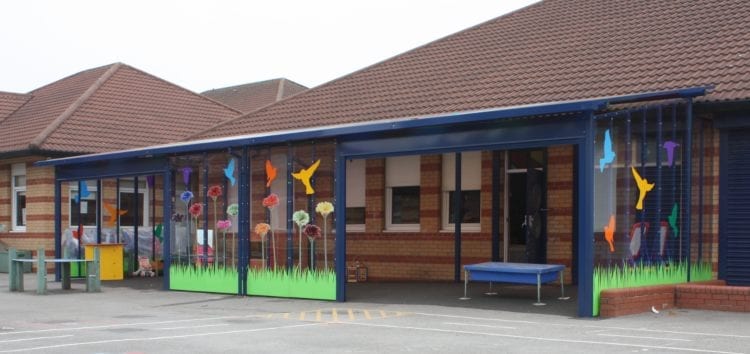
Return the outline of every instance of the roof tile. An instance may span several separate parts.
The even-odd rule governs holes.
[[[220,124],[196,137],[207,138],[307,127],[505,107],[516,105],[569,100],[707,85],[714,85],[714,90],[698,101],[750,100],[750,27],[746,24],[750,14],[750,2],[743,0],[696,1],[690,0],[548,0],[462,31],[348,75],[252,113]]]

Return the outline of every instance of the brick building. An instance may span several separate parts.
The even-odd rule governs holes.
[[[237,202],[239,210],[230,233],[238,238],[227,283],[215,289],[204,280],[186,284],[184,274],[204,274],[194,263],[208,256],[206,248],[165,249],[166,288],[259,295],[346,299],[346,264],[365,262],[372,280],[461,280],[463,265],[485,261],[563,264],[566,268],[565,279],[578,285],[579,316],[596,315],[600,289],[674,280],[652,279],[646,274],[675,272],[677,281],[719,278],[738,285],[750,283],[746,265],[750,252],[744,230],[744,179],[750,165],[742,152],[750,137],[746,118],[750,100],[747,15],[750,8],[745,2],[640,1],[574,2],[551,0],[533,5],[428,44],[258,110],[221,123],[181,143],[43,162],[39,165],[56,166],[55,183],[132,174],[157,174],[163,179],[165,200],[190,192],[196,199],[164,204],[164,216],[199,204],[191,225],[164,222],[172,234],[169,243],[195,245],[226,213],[213,211],[206,191],[214,184],[223,186],[222,208]],[[333,257],[334,275],[318,282],[335,294],[295,286],[291,278],[267,286],[266,271],[281,280],[276,264],[318,275],[321,269],[307,258]],[[315,204],[331,200],[336,206],[335,218],[309,221],[335,233],[324,251],[311,235],[308,244],[293,214],[300,209],[315,217]],[[639,273],[630,285],[608,283],[623,273]],[[269,238],[253,232],[253,226],[265,222],[272,224]],[[260,204],[273,193],[281,203]],[[194,171],[193,179],[180,177],[184,170]]]

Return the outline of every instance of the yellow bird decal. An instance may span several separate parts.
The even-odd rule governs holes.
[[[300,180],[302,184],[306,187],[306,195],[310,195],[314,194],[314,190],[310,183],[310,179],[320,165],[320,158],[316,162],[306,169],[302,169],[296,173],[292,173],[292,175],[295,179]]]
[[[604,226],[604,237],[607,242],[608,242],[610,250],[610,253],[615,253],[614,242],[615,223],[616,223],[614,215],[611,215],[607,226]]]
[[[642,178],[635,168],[631,166],[631,171],[633,176],[636,181],[639,192],[639,197],[636,206],[636,210],[643,210],[643,201],[647,193],[653,189],[655,185],[654,183],[648,183],[648,180]]]
[[[127,210],[120,210],[116,208],[112,205],[107,203],[103,203],[103,206],[106,210],[109,215],[109,216],[106,222],[106,226],[110,228],[114,226],[118,216],[122,216],[128,212]]]

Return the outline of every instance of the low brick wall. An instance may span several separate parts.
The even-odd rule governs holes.
[[[676,307],[713,310],[740,311],[746,311],[750,305],[750,287],[727,287],[722,279],[709,281],[681,284],[664,285],[602,290],[600,297],[600,317],[607,318],[641,313],[650,311],[654,308],[659,311]],[[682,297],[678,299],[679,288],[686,288]],[[731,299],[728,295],[731,290]],[[740,289],[745,289],[743,293]]]
[[[750,312],[750,287],[707,285],[682,284],[675,286],[675,303],[677,307],[684,308],[722,311],[741,312]]]
[[[675,306],[675,285],[660,285],[643,287],[602,290],[600,298],[600,317],[604,318],[622,316],[650,311],[652,306],[659,310],[671,308]]]

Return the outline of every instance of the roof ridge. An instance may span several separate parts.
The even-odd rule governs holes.
[[[120,63],[111,63],[113,64],[109,64],[100,66],[93,68],[82,70],[73,74],[69,75],[57,80],[48,83],[42,86],[36,88],[29,92],[27,93],[32,95],[34,91],[35,92],[52,85],[59,82],[73,77],[84,73],[89,72],[100,69],[106,67],[110,67]]]
[[[202,94],[186,88],[171,82],[167,80],[144,71],[134,67],[126,64],[121,64],[124,66],[137,71],[143,74],[151,77],[162,82],[190,93],[191,94],[199,97],[202,99],[208,100],[213,103],[221,106],[237,113],[238,114],[242,114],[242,112],[223,103],[219,101],[213,99]]]
[[[277,102],[281,100],[284,96],[284,83],[285,79],[283,78],[279,78],[281,79],[278,79],[277,93],[276,95],[275,102]]]
[[[283,79],[284,78],[273,78],[264,80],[240,84],[235,85],[209,89],[200,93],[205,94],[210,92],[227,90],[232,89],[258,86]]]
[[[40,149],[42,145],[49,136],[68,118],[73,115],[77,109],[97,91],[107,80],[113,76],[116,71],[124,65],[118,62],[114,64],[106,71],[79,97],[75,101],[32,140],[29,144],[29,150],[35,150]]]

